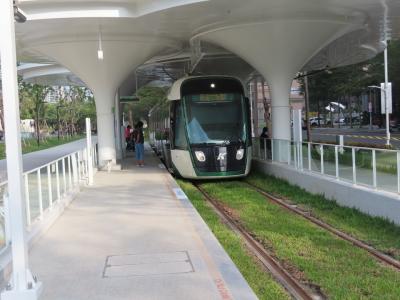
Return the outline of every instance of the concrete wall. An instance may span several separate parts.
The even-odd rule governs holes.
[[[291,183],[301,187],[314,194],[322,194],[328,199],[332,199],[342,206],[354,207],[365,213],[386,218],[400,225],[400,196],[393,193],[378,191],[365,187],[336,180],[335,178],[323,177],[319,174],[308,172],[302,172],[283,164],[276,163],[254,159],[253,162],[253,169],[261,172],[270,175],[286,180]]]

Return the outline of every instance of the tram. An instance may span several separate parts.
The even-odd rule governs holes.
[[[242,84],[237,78],[221,76],[189,76],[176,81],[171,88],[165,102],[153,108],[149,113],[149,135],[151,145],[164,161],[168,169],[177,176],[190,179],[206,179],[244,177],[249,173],[251,162],[251,125],[249,100],[245,96],[245,92]]]

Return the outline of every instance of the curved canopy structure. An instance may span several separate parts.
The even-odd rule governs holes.
[[[100,1],[56,0],[19,0],[19,6],[27,15],[27,23],[17,24],[17,40],[19,59],[23,61],[58,64],[64,66],[92,89],[96,99],[98,118],[100,157],[101,162],[115,160],[112,106],[116,90],[136,69],[144,64],[141,70],[147,74],[164,72],[168,67],[177,66],[180,72],[204,69],[213,74],[227,71],[243,79],[254,68],[265,77],[272,91],[272,137],[279,139],[290,139],[290,123],[281,120],[289,120],[289,92],[292,79],[297,71],[339,66],[359,62],[374,56],[385,48],[384,41],[398,37],[400,33],[400,2],[395,0],[172,0],[104,0]],[[226,55],[217,63],[199,63],[203,57],[210,57],[220,48]],[[98,59],[98,50],[103,52],[103,59]]]

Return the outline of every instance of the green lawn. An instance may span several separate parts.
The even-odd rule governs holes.
[[[261,299],[272,299],[281,300],[290,299],[290,297],[282,287],[273,279],[269,273],[265,273],[257,261],[251,254],[247,252],[246,247],[240,237],[239,237],[225,225],[221,222],[219,218],[207,204],[201,193],[190,183],[185,181],[179,180],[178,182],[190,200],[207,224],[227,252],[260,300]]]
[[[78,140],[84,138],[84,135],[77,135],[69,138],[60,138],[60,140],[59,141],[57,137],[52,137],[48,138],[44,141],[40,141],[40,145],[38,147],[36,139],[29,139],[22,143],[22,152],[23,154],[37,151],[46,149],[67,143]],[[6,158],[5,151],[5,143],[1,143],[0,146],[0,159],[2,159]]]
[[[393,256],[400,260],[400,227],[382,218],[369,216],[353,208],[340,206],[334,201],[329,201],[321,195],[314,195],[297,186],[294,186],[283,180],[274,177],[256,173],[252,173],[246,180],[267,192],[279,197],[281,197],[299,205],[304,209],[312,212],[313,215],[335,227],[371,245],[380,250]]]
[[[201,186],[212,196],[229,208],[242,224],[248,230],[283,262],[302,280],[320,287],[323,293],[330,299],[398,299],[400,294],[400,272],[383,265],[365,251],[355,247],[301,217],[289,212],[281,207],[266,201],[265,198],[240,181],[227,181],[218,183],[205,183]]]

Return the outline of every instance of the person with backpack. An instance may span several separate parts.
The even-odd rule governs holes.
[[[143,122],[139,121],[135,126],[135,138],[134,136],[135,142],[135,153],[137,162],[137,166],[144,167],[144,141],[143,126]]]

